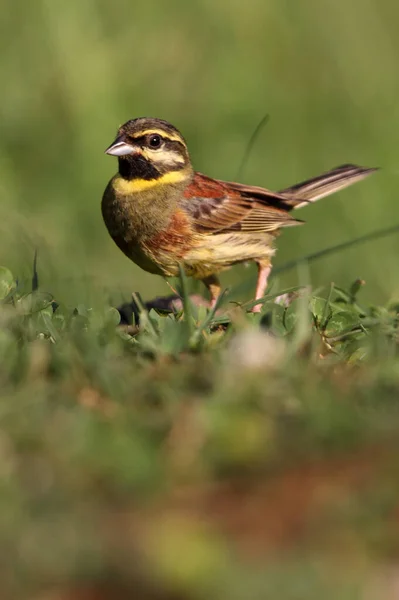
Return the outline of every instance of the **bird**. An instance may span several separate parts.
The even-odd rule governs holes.
[[[146,271],[166,278],[178,276],[181,268],[187,276],[202,280],[210,294],[210,307],[215,307],[221,292],[218,273],[238,263],[256,262],[258,272],[252,312],[261,312],[275,251],[275,241],[281,229],[304,223],[292,215],[293,210],[310,204],[365,178],[377,169],[345,164],[312,178],[277,192],[262,187],[211,178],[193,169],[186,142],[179,130],[167,121],[158,118],[140,117],[128,121],[119,127],[116,138],[106,150],[107,154],[118,158],[118,172],[108,183],[102,198],[102,215],[110,236],[125,255]]]

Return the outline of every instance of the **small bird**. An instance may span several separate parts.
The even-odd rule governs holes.
[[[272,258],[275,253],[274,242],[281,228],[304,223],[292,216],[292,210],[309,204],[365,178],[377,169],[346,164],[313,178],[277,192],[260,187],[214,179],[193,170],[185,139],[176,128],[164,120],[143,117],[130,120],[120,127],[116,138],[105,152],[118,158],[119,167],[118,172],[107,185],[102,200],[102,213],[107,229],[117,245],[129,258],[146,271],[166,277],[178,276],[180,264],[187,275],[202,280],[209,291],[213,308],[221,291],[218,273],[235,264],[254,260],[258,268],[255,302],[265,295]],[[262,306],[260,301],[253,308],[253,312],[260,312]]]

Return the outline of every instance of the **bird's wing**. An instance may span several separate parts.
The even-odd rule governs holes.
[[[197,172],[192,182],[186,189],[182,203],[182,207],[189,213],[193,220],[194,228],[199,232],[212,234],[237,231],[250,232],[270,232],[283,227],[299,224],[303,222],[293,218],[289,213],[290,208],[285,205],[285,196],[265,189],[215,180]]]

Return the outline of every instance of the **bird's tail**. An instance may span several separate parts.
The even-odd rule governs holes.
[[[365,178],[378,169],[374,168],[368,168],[347,164],[336,168],[316,177],[282,190],[279,193],[288,197],[286,204],[293,209],[300,208],[347,187]]]

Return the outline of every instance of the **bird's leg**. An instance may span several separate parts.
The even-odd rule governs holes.
[[[271,266],[260,263],[257,263],[258,267],[258,274],[257,283],[256,287],[255,300],[262,298],[265,294],[266,288],[267,288],[268,278],[270,274],[271,270]],[[262,308],[262,304],[257,304],[252,308],[252,312],[261,312]]]
[[[218,278],[214,275],[210,275],[202,280],[204,284],[209,291],[211,297],[210,306],[211,310],[215,306],[221,291],[221,287]]]

